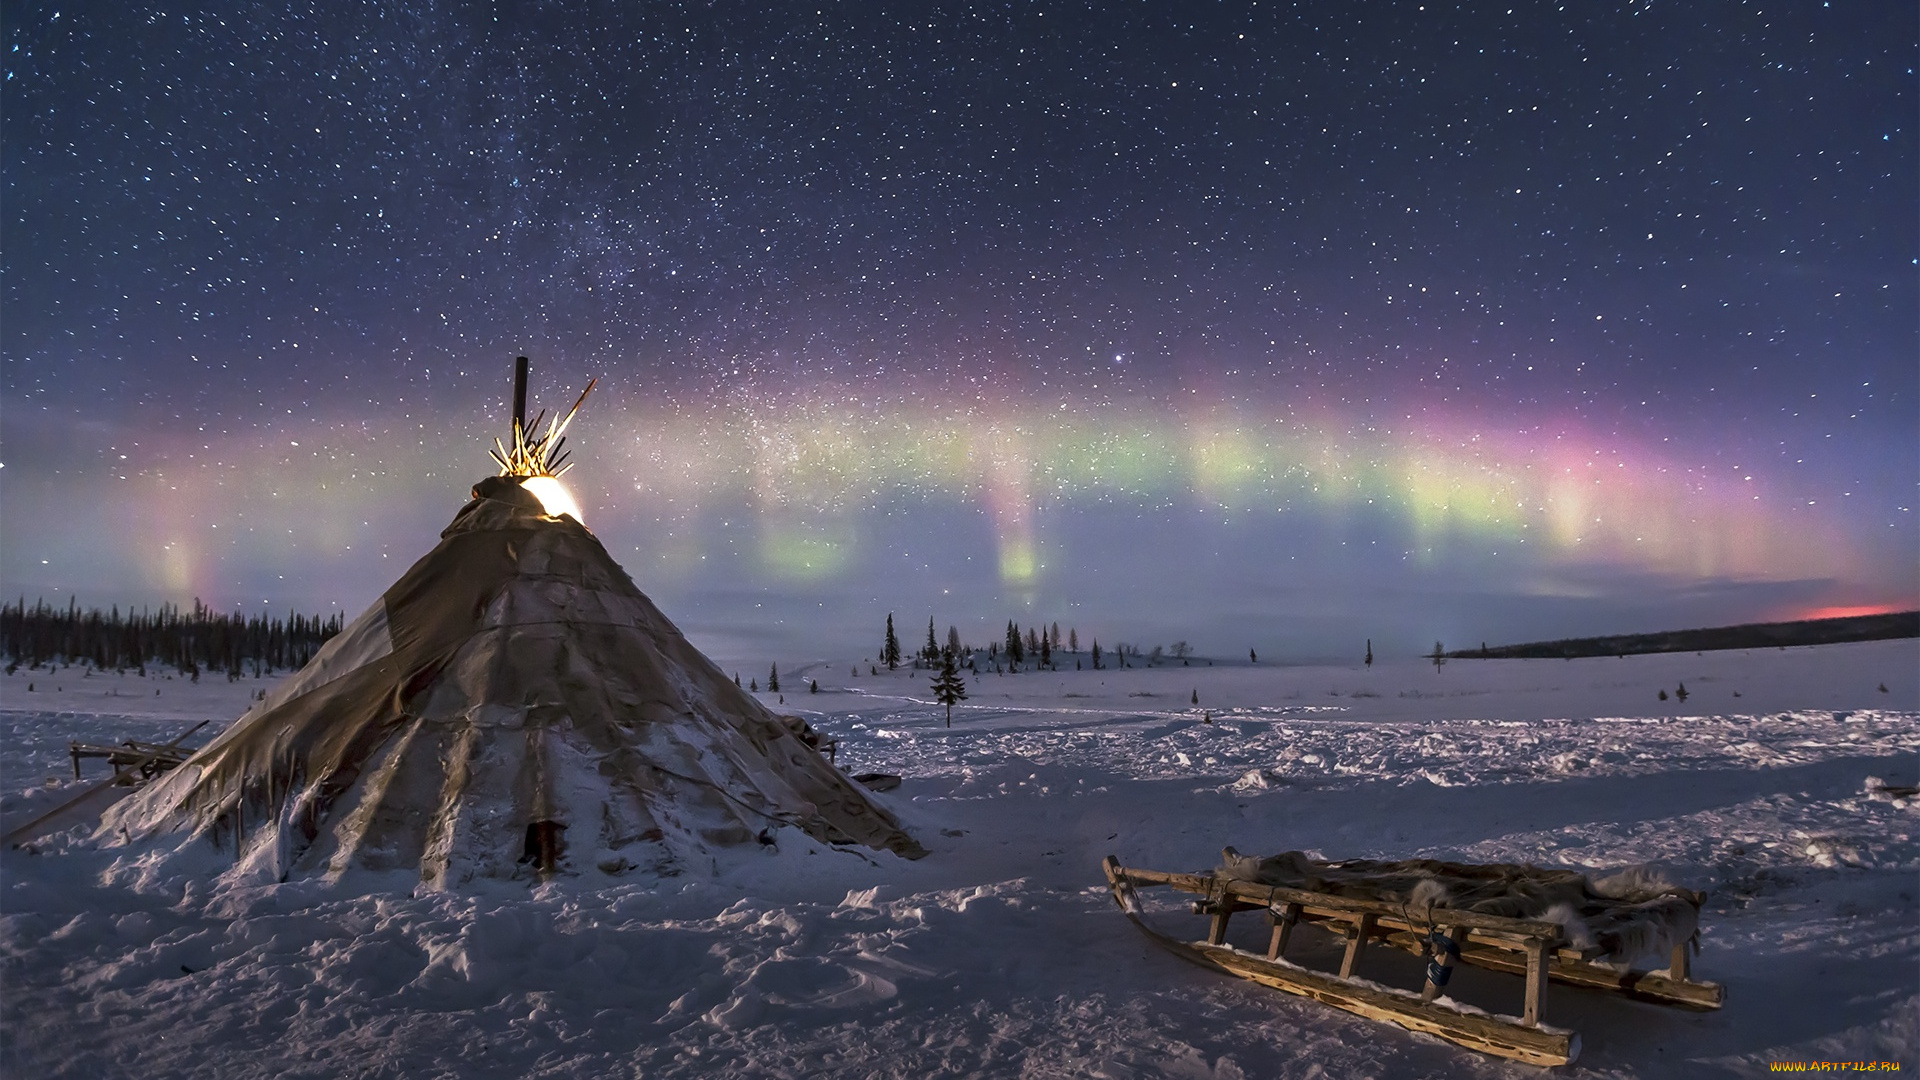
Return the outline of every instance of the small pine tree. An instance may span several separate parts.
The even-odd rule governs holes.
[[[819,688],[817,680],[810,680],[809,688],[809,692],[815,694],[819,693]]]
[[[770,672],[768,688],[769,692],[779,692],[780,687],[777,670],[777,664],[770,666]]]
[[[1434,651],[1429,658],[1436,668],[1436,672],[1439,672],[1446,661],[1443,644],[1440,641],[1436,640]]]
[[[1668,693],[1662,688],[1658,693],[1658,700],[1663,701],[1668,700]]]
[[[759,687],[756,678],[750,681],[749,688],[751,692],[759,693]]]
[[[891,670],[896,669],[899,663],[901,656],[900,646],[894,628],[893,617],[890,612],[886,621],[886,630],[881,659]]]
[[[1197,686],[1192,693],[1191,700],[1191,704],[1196,705],[1198,704]]]
[[[967,699],[967,691],[963,680],[958,674],[953,656],[949,655],[944,659],[940,673],[931,687],[936,699],[946,707],[946,726],[950,728],[952,707],[956,702]]]
[[[934,619],[930,615],[927,630],[926,643],[921,652],[921,657],[930,665],[937,662],[939,657],[939,648],[937,644]]]
[[[1370,668],[1374,661],[1373,653],[1371,647],[1371,641],[1367,638],[1366,647],[1366,651],[1364,661],[1365,666]]]
[[[1077,654],[1079,651],[1079,644],[1077,636],[1077,628],[1071,628],[1068,635],[1069,651]]]
[[[1102,651],[1097,638],[1093,639],[1090,652],[1092,665],[1095,670],[1102,670]]]
[[[1257,664],[1257,651],[1250,648],[1249,653],[1250,659],[1250,663]]]
[[[736,672],[733,677],[733,683],[737,688],[741,685],[739,674]]]
[[[1052,665],[1052,654],[1053,648],[1052,644],[1047,636],[1042,635],[1039,642],[1039,662],[1041,666],[1051,669]]]
[[[1684,687],[1684,682],[1680,682],[1674,696],[1681,702],[1685,702],[1689,695],[1689,691]]]
[[[1006,634],[1005,651],[1008,658],[1010,671],[1017,671],[1017,665],[1024,660],[1024,651],[1019,628],[1013,621],[1009,620]]]
[[[956,627],[950,625],[947,637],[945,651],[947,655],[957,657],[962,651],[962,646]]]

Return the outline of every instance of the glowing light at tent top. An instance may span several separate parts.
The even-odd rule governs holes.
[[[584,523],[584,518],[578,503],[558,478],[550,476],[533,476],[523,481],[521,487],[538,498],[548,515],[557,517],[563,514],[570,515],[577,521]]]

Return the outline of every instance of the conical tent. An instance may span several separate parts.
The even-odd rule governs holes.
[[[896,818],[694,648],[584,528],[570,516],[550,517],[532,494],[498,477],[482,483],[430,552],[303,669],[186,763],[109,812],[99,835],[111,843],[179,836],[176,853],[211,844],[254,872],[271,877],[417,868],[427,888],[449,888],[470,880],[549,872],[621,874],[637,868],[671,873],[689,856],[722,845],[775,842],[775,827],[791,825],[824,842],[861,844],[913,858],[925,854]]]

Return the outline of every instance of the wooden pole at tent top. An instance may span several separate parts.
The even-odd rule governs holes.
[[[512,403],[512,419],[513,429],[516,434],[524,429],[525,425],[527,387],[529,368],[529,359],[524,356],[516,357],[514,387]]]

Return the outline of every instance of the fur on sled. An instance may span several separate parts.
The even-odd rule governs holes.
[[[1602,947],[1602,962],[1625,965],[1647,956],[1665,958],[1676,945],[1696,940],[1702,894],[1679,887],[1650,865],[1629,866],[1600,876],[1578,869],[1558,869],[1512,864],[1463,864],[1424,859],[1396,861],[1352,860],[1332,862],[1311,859],[1296,850],[1265,857],[1242,855],[1230,846],[1223,851],[1219,873],[1230,879],[1399,905],[1423,919],[1436,909],[1453,909],[1518,919],[1550,921],[1560,925],[1569,944],[1577,948]]]

